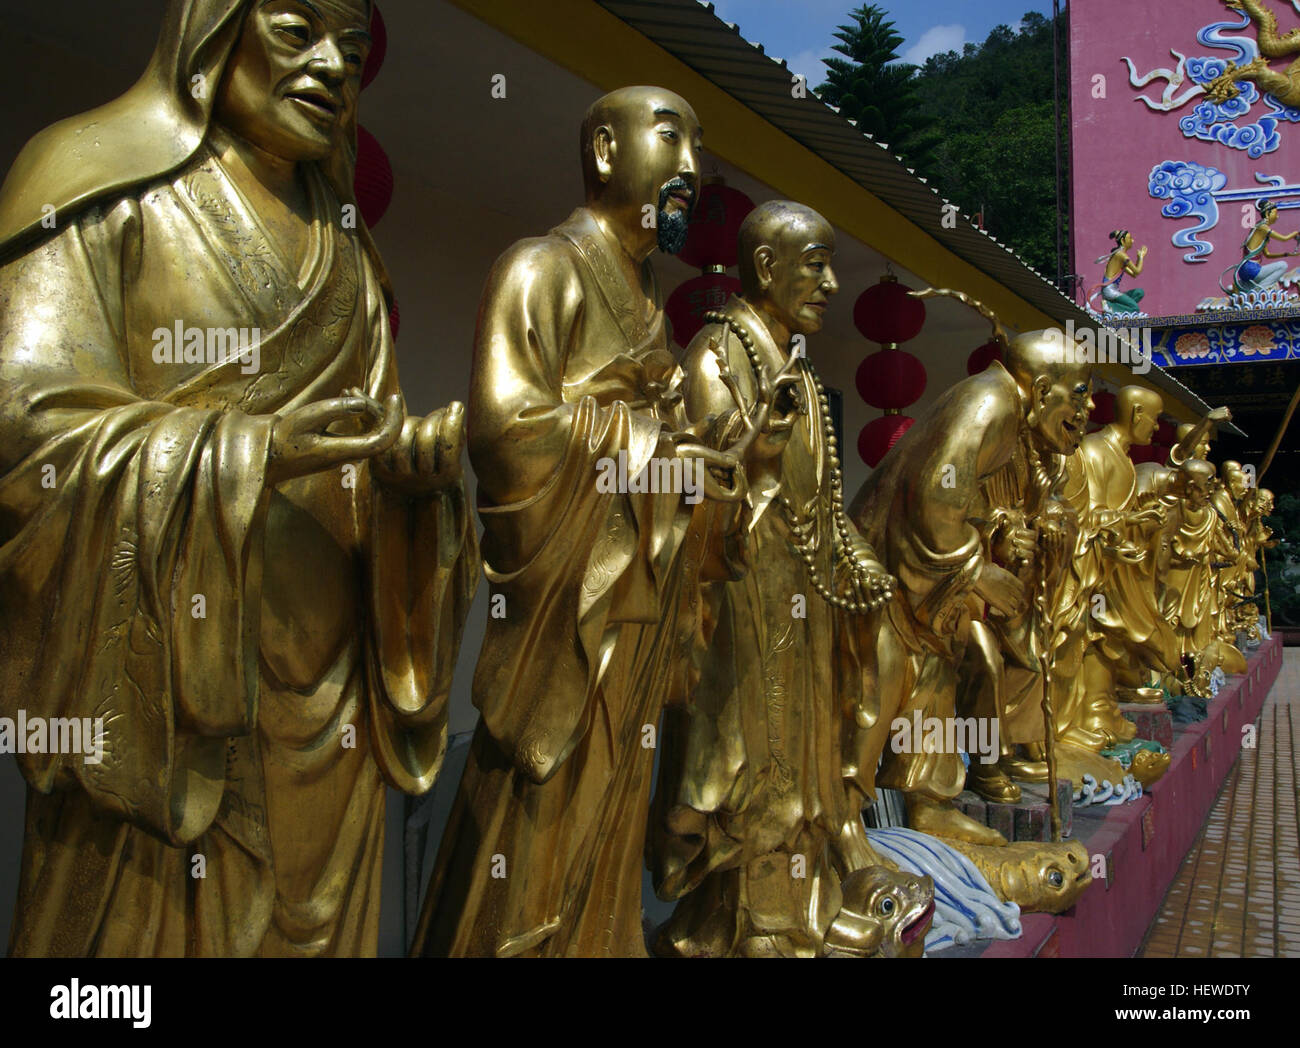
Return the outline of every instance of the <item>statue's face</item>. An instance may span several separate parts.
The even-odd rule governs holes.
[[[1261,489],[1258,496],[1258,507],[1260,515],[1265,516],[1269,516],[1273,514],[1274,510],[1274,495],[1269,489]]]
[[[633,203],[639,209],[651,204],[656,210],[659,248],[674,255],[684,246],[691,216],[697,202],[702,142],[702,129],[694,112],[684,100],[670,91],[635,97],[620,115],[613,129],[613,149],[611,159],[611,189],[616,200]]]
[[[274,157],[297,162],[326,159],[335,149],[338,131],[350,120],[359,96],[361,77],[370,46],[366,9],[362,0],[254,0],[220,89],[215,111],[217,122]]]
[[[1033,412],[1035,419],[1032,429],[1033,436],[1041,447],[1058,454],[1074,454],[1085,434],[1089,415],[1095,406],[1091,396],[1091,374],[1089,368],[1067,369],[1053,381],[1047,376],[1035,381],[1033,395],[1036,401]]]
[[[1224,479],[1226,485],[1233,498],[1239,500],[1244,497],[1248,488],[1246,475],[1240,468],[1225,464]]]
[[[1271,205],[1264,211],[1263,220],[1266,223],[1271,224],[1276,221],[1278,214],[1277,206]]]
[[[1139,446],[1147,446],[1151,444],[1158,425],[1158,411],[1147,405],[1139,403],[1134,406],[1131,421],[1131,433],[1133,443]]]
[[[1131,248],[1134,244],[1134,239],[1131,233],[1126,233],[1122,240],[1122,246],[1126,249]]]
[[[771,281],[764,294],[773,315],[793,334],[811,335],[820,331],[824,323],[824,315],[830,296],[838,292],[839,286],[831,265],[834,248],[834,234],[828,224],[820,223],[804,224],[783,236],[775,249],[770,269]]]

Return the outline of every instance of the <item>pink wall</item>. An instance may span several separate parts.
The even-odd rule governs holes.
[[[1093,261],[1110,250],[1109,231],[1116,228],[1130,229],[1138,246],[1150,246],[1144,271],[1139,278],[1125,277],[1120,289],[1145,288],[1142,311],[1154,316],[1190,314],[1207,298],[1222,297],[1218,281],[1239,259],[1244,238],[1243,207],[1266,195],[1279,203],[1280,215],[1274,229],[1286,233],[1300,228],[1300,111],[1289,109],[1245,83],[1238,103],[1211,108],[1196,84],[1215,75],[1229,59],[1243,65],[1256,54],[1256,29],[1245,12],[1233,11],[1219,0],[1071,0],[1070,9],[1071,96],[1073,120],[1073,211],[1075,226],[1075,272],[1085,276],[1084,296],[1102,280],[1102,268]],[[1165,162],[1199,165],[1201,182],[1221,195],[1153,197],[1150,190],[1152,169]],[[1250,7],[1262,6],[1276,15],[1281,34],[1300,26],[1300,0],[1246,0]],[[1179,233],[1185,241],[1198,224],[1197,216],[1165,217],[1161,210],[1171,206],[1191,210],[1217,223],[1196,235],[1202,246],[1176,246],[1172,238]],[[1159,76],[1143,87],[1133,86],[1125,57],[1130,58],[1139,80],[1158,68],[1173,73],[1174,84]],[[1245,59],[1213,42],[1240,40],[1247,54]],[[1256,174],[1280,177],[1285,188],[1271,188],[1256,180]],[[1161,105],[1166,96],[1177,108],[1154,112],[1139,96]],[[1270,63],[1280,73],[1300,54],[1296,53]],[[1182,126],[1193,125],[1210,140],[1185,134]],[[1181,75],[1171,49],[1187,57]],[[1274,244],[1272,251],[1292,250],[1295,244]],[[1182,167],[1177,174],[1186,178],[1194,172]],[[1199,249],[1202,261],[1186,261]],[[1300,268],[1291,270],[1300,284]]]

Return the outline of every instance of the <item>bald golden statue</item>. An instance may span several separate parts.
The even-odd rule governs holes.
[[[29,789],[21,881],[10,950],[14,955],[298,956],[374,954],[377,945],[386,784],[417,794],[432,786],[446,748],[447,691],[479,563],[461,481],[462,407],[407,419],[397,377],[385,270],[366,229],[351,222],[357,110],[371,8],[363,0],[171,0],[148,73],[121,99],[47,129],[24,149],[0,193],[0,511],[7,522],[0,551],[0,712],[97,721],[99,757],[31,752],[19,758]]]
[[[668,711],[652,833],[652,873],[660,897],[682,900],[657,938],[656,951],[671,956],[820,956],[843,904],[842,877],[874,861],[859,816],[874,777],[877,754],[860,769],[851,754],[855,724],[873,724],[881,713],[871,658],[880,612],[893,584],[844,512],[838,449],[824,389],[802,348],[822,327],[826,307],[840,288],[832,267],[835,233],[823,216],[797,203],[773,201],[758,205],[739,230],[739,274],[744,291],[712,315],[688,347],[684,363],[686,408],[692,418],[723,415],[739,396],[746,404],[758,398],[761,372],[779,373],[794,362],[798,408],[785,426],[760,442],[748,471],[752,523],[748,534],[750,573],[709,588],[706,618],[716,624],[690,704]]]
[[[854,501],[852,515],[864,538],[898,580],[904,597],[891,604],[890,627],[878,633],[876,658],[883,714],[872,730],[885,757],[875,783],[905,791],[911,828],[976,844],[1005,844],[1001,834],[962,815],[951,803],[968,779],[959,752],[923,752],[921,746],[886,746],[893,716],[955,718],[959,675],[981,672],[989,684],[968,696],[984,704],[969,715],[997,720],[1004,695],[1001,650],[1013,646],[1028,669],[1042,673],[1041,644],[1032,614],[1040,575],[1062,558],[1070,533],[1058,514],[1023,513],[1047,505],[1059,472],[1058,457],[1074,454],[1091,410],[1091,368],[1060,331],[1039,331],[1010,340],[1003,362],[950,388],[900,440],[872,474]],[[984,776],[994,789],[1006,790],[993,769]],[[985,606],[999,625],[991,628],[983,622]],[[996,762],[997,752],[970,757]]]
[[[641,921],[642,870],[656,732],[665,701],[686,694],[701,615],[700,582],[739,572],[745,510],[743,460],[768,423],[770,403],[794,376],[765,377],[762,403],[689,425],[649,255],[658,248],[675,253],[683,244],[699,181],[700,124],[686,100],[659,88],[634,86],[600,98],[589,110],[580,135],[587,202],[548,234],[515,243],[495,264],[484,291],[476,336],[468,419],[469,453],[478,478],[485,567],[501,617],[490,617],[474,680],[474,700],[482,715],[430,884],[413,952],[428,955],[529,956],[634,956],[646,953]]]

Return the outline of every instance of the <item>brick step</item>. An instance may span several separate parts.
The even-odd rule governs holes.
[[[999,831],[1010,841],[1050,841],[1050,819],[1047,784],[1020,783],[1022,798],[1018,805],[987,802],[971,791],[963,791],[956,799],[956,805],[967,816]],[[1067,839],[1072,829],[1072,801],[1073,785],[1066,779],[1058,782],[1062,836]]]
[[[1120,703],[1120,712],[1137,726],[1137,738],[1154,741],[1162,745],[1167,750],[1173,746],[1173,724],[1172,717],[1166,706],[1131,703]]]

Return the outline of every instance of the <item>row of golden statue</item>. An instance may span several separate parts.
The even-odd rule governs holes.
[[[9,951],[15,955],[373,955],[377,946],[386,785],[417,795],[434,785],[446,750],[450,679],[481,563],[460,460],[469,445],[492,607],[472,686],[480,717],[412,950],[419,955],[645,955],[640,871],[677,907],[651,948],[673,956],[917,955],[933,909],[929,878],[899,871],[873,850],[860,815],[882,786],[903,791],[910,825],[965,851],[1004,898],[1047,911],[1068,907],[1088,883],[1087,855],[1077,842],[1010,843],[954,805],[962,789],[1010,802],[1023,781],[1125,774],[1101,752],[1134,735],[1117,702],[1205,685],[1214,667],[1239,668],[1235,631],[1258,628],[1246,610],[1268,502],[1228,463],[1217,478],[1205,444],[1219,412],[1183,433],[1168,468],[1134,469],[1126,448],[1149,441],[1162,403],[1150,389],[1121,390],[1116,422],[1086,438],[1092,378],[1053,331],[1009,338],[1002,363],[947,390],[847,505],[827,394],[795,337],[816,335],[836,285],[832,226],[808,206],[762,203],[739,232],[743,287],[675,360],[648,257],[681,248],[699,185],[701,126],[687,101],[661,88],[624,88],[596,101],[581,126],[585,203],[548,234],[514,244],[493,267],[481,302],[468,404],[408,417],[397,378],[385,268],[365,227],[349,221],[357,105],[371,5],[363,0],[171,0],[150,72],[120,100],[48,128],[24,149],[0,192],[0,715],[95,722],[101,759],[29,747],[18,756],[28,789],[21,883]],[[890,746],[893,722],[923,716],[997,718],[1003,743],[992,761]],[[259,355],[212,351],[211,333],[253,332]],[[609,462],[627,472],[700,483],[600,484]],[[173,329],[186,351],[157,352]]]

